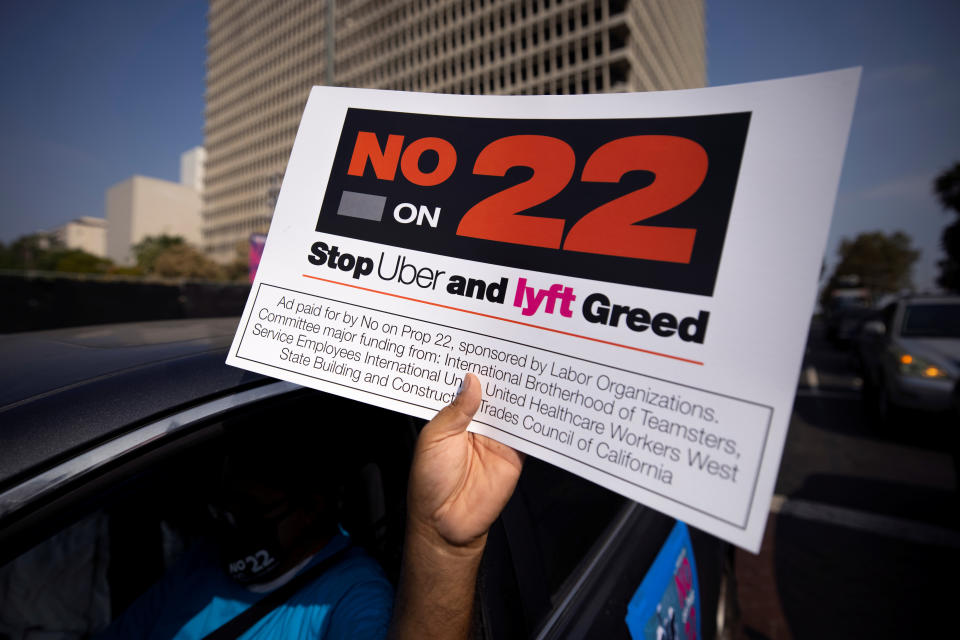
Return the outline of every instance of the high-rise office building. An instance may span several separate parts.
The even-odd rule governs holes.
[[[209,13],[205,145],[207,152],[203,218],[203,248],[221,262],[234,258],[236,244],[268,228],[275,195],[286,164],[309,89],[316,84],[467,94],[531,95],[656,90],[701,87],[706,83],[704,0],[328,0],[313,2],[265,0],[211,0]]]

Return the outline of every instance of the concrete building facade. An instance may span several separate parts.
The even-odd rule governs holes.
[[[202,193],[203,189],[205,163],[206,161],[206,153],[203,147],[197,146],[181,154],[180,159],[180,183]]]
[[[88,216],[81,216],[53,230],[52,234],[68,249],[78,249],[99,257],[106,257],[107,229],[107,219]]]
[[[106,252],[108,258],[121,265],[133,265],[132,247],[148,236],[167,235],[183,237],[186,242],[197,246],[201,245],[201,194],[192,187],[151,177],[134,176],[108,189],[106,196],[107,237]]]
[[[529,95],[658,90],[700,87],[706,84],[704,0],[368,0],[312,2],[261,0],[211,0],[209,13],[205,144],[207,158],[203,216],[203,249],[222,262],[233,257],[236,244],[255,232],[266,232],[272,215],[272,197],[286,164],[309,89],[317,84],[464,94]]]

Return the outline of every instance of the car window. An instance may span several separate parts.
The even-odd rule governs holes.
[[[100,631],[177,561],[180,555],[200,533],[199,506],[205,491],[205,470],[212,451],[206,447],[156,465],[149,470],[104,488],[96,496],[83,498],[83,510],[78,518],[61,522],[60,528],[10,560],[0,568],[0,637],[21,638],[48,635],[59,638],[85,638]]]
[[[484,638],[529,638],[551,613],[570,580],[574,580],[582,563],[586,563],[594,547],[627,500],[623,497],[540,460],[528,456],[516,490],[500,517],[491,529],[480,577],[478,596]]]
[[[278,425],[289,424],[303,430],[323,430],[320,437],[312,437],[308,456],[320,466],[335,457],[349,462],[337,465],[338,521],[384,567],[384,572],[394,583],[399,570],[402,541],[404,497],[417,426],[407,416],[308,390],[247,406],[226,417],[192,426],[162,442],[152,442],[104,474],[87,478],[70,490],[83,497],[64,508],[70,515],[56,514],[36,526],[31,549],[4,550],[17,554],[0,567],[0,638],[21,638],[29,634],[51,633],[51,637],[80,638],[95,634],[124,611],[192,549],[210,544],[212,529],[209,506],[221,473],[226,438],[242,429],[258,429],[267,439],[279,432]]]
[[[911,304],[906,307],[900,335],[906,337],[960,337],[960,304]]]
[[[581,560],[626,500],[621,496],[552,465],[529,457],[525,463],[523,494],[528,503],[537,541],[540,547],[546,572],[546,582],[549,593],[554,594]]]
[[[101,509],[74,523],[0,567],[0,638],[24,638],[45,631],[59,638],[80,638],[103,629],[110,620],[111,604],[108,576],[109,566],[108,517]]]

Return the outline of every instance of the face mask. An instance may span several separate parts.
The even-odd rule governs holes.
[[[219,508],[214,505],[207,505],[216,525],[216,534],[221,552],[221,559],[225,569],[231,578],[244,585],[266,582],[276,577],[287,558],[288,552],[278,541],[278,526],[292,511],[288,508],[278,514],[267,517],[251,515],[243,517],[233,512]]]

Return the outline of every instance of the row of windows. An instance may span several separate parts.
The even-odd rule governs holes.
[[[211,10],[210,27],[208,31],[208,85],[219,81],[220,77],[256,58],[288,45],[291,34],[323,32],[322,18],[327,2],[287,2],[286,8],[277,8],[284,3],[264,0],[256,13],[238,12],[224,24],[214,18],[215,11]],[[281,25],[292,23],[292,31],[286,30],[287,38],[278,38],[274,35]],[[259,48],[250,50],[249,45],[259,40],[263,42]],[[249,7],[251,3],[233,1],[235,5]],[[238,22],[230,29],[226,26],[232,22]],[[243,58],[236,60],[232,59],[242,54]]]
[[[639,33],[634,43],[638,41],[645,45],[643,60],[660,72],[662,88],[698,87],[705,83],[705,42],[703,26],[702,3],[692,2],[671,2],[667,0],[649,0],[644,3],[631,5],[629,14]]]
[[[248,106],[241,112],[222,125],[208,126],[206,134],[205,144],[209,147],[214,147],[218,149],[225,149],[229,147],[231,138],[238,139],[244,136],[253,135],[284,126],[296,126],[300,119],[304,100],[298,100],[289,106],[283,107],[269,107],[275,102],[271,99],[266,99]]]
[[[277,123],[288,128],[296,128],[309,92],[310,83],[308,78],[293,77],[286,80],[286,88],[279,86],[277,92],[265,97],[260,104],[261,110],[255,109],[256,105],[252,105],[231,118],[222,117],[214,121],[208,121],[206,129],[208,137],[227,138],[216,144],[208,144],[207,175],[208,181],[217,179],[225,168],[234,164],[240,159],[235,152],[230,151],[232,139],[244,140],[248,133],[270,131],[272,127],[263,126],[260,122],[260,113],[273,111],[277,113]],[[232,105],[238,109],[244,106],[244,102],[237,102]]]
[[[439,92],[469,95],[507,93],[518,95],[569,95],[603,92],[626,89],[629,78],[629,65],[625,59],[611,64],[602,65],[529,83],[525,86],[509,87],[497,83],[497,77],[489,75],[482,75],[456,81],[439,88]]]
[[[210,243],[219,238],[226,236],[234,236],[251,233],[260,230],[269,225],[272,216],[260,214],[262,215],[250,217],[237,221],[205,227],[202,233],[202,238],[205,243]],[[233,242],[227,242],[226,245],[232,248],[235,243],[235,239]]]
[[[278,152],[246,163],[238,167],[231,172],[229,177],[236,179],[248,176],[271,176],[277,173],[283,173],[290,151],[290,146]],[[250,205],[256,200],[263,204],[268,195],[265,189],[261,194],[257,194],[256,197],[237,203],[226,205],[216,203],[214,198],[207,197],[204,209],[204,215],[215,219],[231,215],[239,211],[242,206],[247,208],[243,210],[251,210]]]
[[[203,211],[204,229],[207,230],[219,227],[210,226],[213,221],[240,217],[243,219],[249,219],[251,214],[261,214],[267,208],[268,198],[268,193],[263,193],[245,199],[230,205],[217,207],[216,209]]]
[[[230,185],[239,180],[247,179],[264,171],[272,171],[278,163],[286,163],[293,140],[293,136],[290,136],[285,145],[278,147],[271,153],[264,154],[258,157],[242,156],[232,157],[230,165],[221,165],[218,174],[212,179],[205,177],[205,189],[208,200],[215,199],[210,196],[217,189]],[[288,155],[283,155],[284,151]]]
[[[575,68],[593,59],[606,56],[610,51],[609,43],[605,48],[605,33],[595,33],[588,37],[583,37],[566,45],[534,53],[505,64],[497,59],[496,51],[488,50],[461,55],[441,65],[435,65],[411,74],[406,78],[389,75],[377,70],[358,78],[358,84],[380,85],[389,88],[414,87],[420,90],[434,90],[451,82],[472,81],[474,76],[492,78],[485,83],[488,88],[483,92],[495,92],[526,83],[544,76],[568,73],[571,68]]]
[[[650,47],[647,43],[642,44],[632,41],[631,44],[631,49],[633,56],[638,62],[638,73],[645,89],[656,90],[669,86],[665,71],[660,68],[656,68],[650,63],[644,51]]]
[[[257,176],[218,190],[205,190],[205,197],[211,200],[223,200],[252,192],[260,194],[265,194],[272,187],[271,178],[266,175],[257,175]]]
[[[208,109],[207,118],[215,118],[222,116],[230,116],[229,109],[239,101],[256,100],[258,95],[267,94],[276,91],[278,86],[288,81],[293,77],[306,75],[320,79],[325,75],[326,54],[318,47],[313,50],[301,48],[295,56],[289,56],[269,67],[264,67],[257,72],[257,76],[243,82],[239,80],[232,82],[229,91],[222,91],[217,96],[207,95]]]
[[[638,37],[632,42],[635,53],[639,53],[641,40],[643,44],[644,54],[639,58],[646,69],[651,78],[657,80],[656,86],[665,88],[673,84],[667,79],[672,77],[675,82],[679,82],[679,74],[673,56],[667,54],[659,29],[650,27],[650,18],[645,7],[642,13],[638,7],[632,6],[630,12],[633,25],[638,31]]]
[[[270,133],[257,138],[229,153],[229,158],[235,161],[265,155],[274,150],[280,145],[285,145],[289,147],[296,134],[297,127],[293,126]],[[216,173],[212,179],[207,181],[205,187],[210,195],[219,195],[215,188],[223,177],[224,173]],[[222,164],[218,169],[222,171]]]
[[[582,31],[557,34],[545,25],[535,25],[508,35],[492,36],[482,41],[466,44],[445,38],[423,45],[401,56],[372,58],[363,61],[368,71],[381,76],[402,73],[410,68],[430,64],[440,67],[458,59],[465,60],[472,70],[476,65],[495,64],[500,60],[519,55],[537,53],[550,47],[552,39],[555,46],[564,44],[577,37]]]
[[[577,3],[585,8],[591,5],[597,10],[605,4],[609,6],[612,15],[623,11],[627,0],[585,0],[576,1],[564,0],[460,0],[420,0],[403,4],[396,2],[381,2],[351,3],[352,9],[343,10],[339,6],[337,11],[338,29],[346,22],[347,27],[355,21],[368,23],[355,34],[361,37],[373,37],[383,30],[408,20],[418,20],[417,35],[422,35],[425,30],[429,32],[431,25],[437,29],[462,19],[499,13],[501,27],[508,23],[513,24],[552,10],[563,10]],[[379,15],[376,12],[377,6],[391,9]]]
[[[404,51],[410,30],[397,27],[392,34],[371,39],[373,46],[360,47],[359,53],[345,56],[342,62],[338,59],[337,71],[339,75],[371,63],[392,67],[394,74],[401,66],[420,65],[438,56],[461,52],[475,45],[481,45],[476,50],[483,51],[492,45],[493,50],[499,49],[500,56],[513,55],[539,45],[592,27],[603,19],[602,3],[596,1],[591,8],[586,5],[544,17],[541,21],[523,26],[508,17],[514,13],[515,7],[503,8],[466,24],[447,29],[428,42],[421,42],[414,48]],[[351,36],[345,33],[344,40],[350,41]],[[512,30],[510,34],[504,34],[504,30]]]
[[[248,60],[231,68],[230,76],[213,88],[208,82],[207,100],[211,102],[229,102],[231,97],[238,94],[248,95],[250,91],[256,91],[275,80],[278,75],[290,74],[307,67],[315,71],[324,69],[326,65],[326,52],[322,32],[318,27],[315,31],[303,34],[302,38],[295,38],[288,32],[279,30],[273,33],[272,41],[284,42],[284,46],[272,52],[268,51],[267,43],[252,52],[258,59]]]
[[[297,98],[305,99],[309,88],[318,82],[323,76],[321,58],[321,54],[315,54],[311,57],[289,63],[284,67],[278,68],[269,77],[265,77],[260,84],[245,87],[235,95],[229,97],[223,96],[214,101],[208,98],[206,116],[208,128],[218,126],[224,122],[235,122],[240,115],[236,111],[259,103],[261,109],[270,109],[288,105],[290,100]],[[256,115],[263,111],[253,110]]]

